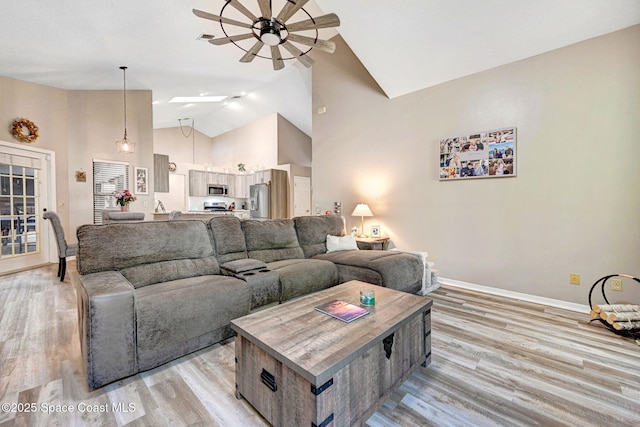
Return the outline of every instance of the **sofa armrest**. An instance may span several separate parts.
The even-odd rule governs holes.
[[[134,288],[120,272],[112,271],[81,275],[77,291],[78,307],[79,333],[88,386],[93,389],[133,374],[137,373],[136,336],[134,300]]]

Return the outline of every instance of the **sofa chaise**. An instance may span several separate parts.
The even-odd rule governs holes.
[[[326,235],[344,235],[342,217],[331,216],[273,220],[240,220],[233,216],[219,216],[208,221],[190,220],[163,221],[80,226],[77,231],[78,243],[77,266],[80,277],[77,290],[80,339],[88,386],[93,389],[159,365],[233,336],[229,321],[270,304],[277,303],[355,279],[414,293],[420,289],[423,267],[420,259],[408,254],[384,251],[342,251],[326,253]]]

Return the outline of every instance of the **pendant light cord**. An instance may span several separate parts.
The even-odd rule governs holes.
[[[119,68],[123,70],[124,90],[123,94],[124,102],[124,139],[126,142],[127,138],[127,114],[126,93],[126,71],[127,67],[126,66],[122,66]]]
[[[191,131],[187,134],[184,132],[181,121],[184,120],[189,120],[187,119],[178,119],[180,127],[181,132],[184,137],[187,138],[192,135],[194,127],[194,119],[192,119]]]

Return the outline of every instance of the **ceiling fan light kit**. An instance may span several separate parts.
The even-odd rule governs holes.
[[[305,66],[310,68],[313,64],[313,59],[307,55],[314,48],[330,53],[335,52],[335,43],[327,40],[319,40],[318,35],[318,29],[337,27],[341,24],[337,15],[332,13],[313,18],[304,8],[309,0],[288,0],[277,15],[273,16],[272,0],[256,0],[260,11],[260,17],[256,15],[237,0],[226,0],[218,16],[201,10],[192,9],[193,13],[200,18],[219,22],[225,37],[209,39],[210,43],[218,46],[232,43],[246,53],[240,58],[240,62],[251,62],[256,56],[272,60],[274,71],[284,68],[284,60],[296,59]],[[244,22],[224,16],[228,5],[252,22]],[[225,26],[248,28],[250,32],[230,35]],[[309,18],[288,25],[287,21],[299,12],[305,14]],[[238,42],[253,38],[256,42],[249,48],[243,48]],[[315,36],[292,34],[301,31],[315,32]],[[270,48],[266,50],[270,56],[264,56],[260,52],[265,45]],[[280,45],[291,55],[291,57],[283,57]],[[302,49],[292,43],[302,45]]]

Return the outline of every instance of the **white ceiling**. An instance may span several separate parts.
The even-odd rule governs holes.
[[[45,2],[36,0],[13,1],[3,3],[0,12],[0,75],[69,90],[121,90],[123,85],[121,65],[127,66],[127,89],[153,90],[154,128],[177,127],[179,118],[195,118],[195,128],[211,137],[276,112],[281,114],[305,132],[311,135],[311,71],[295,61],[288,61],[284,70],[274,72],[270,60],[258,58],[248,65],[237,62],[244,52],[232,45],[214,46],[196,38],[203,33],[224,37],[219,24],[194,17],[193,8],[220,15],[224,0],[200,0],[161,2],[149,0],[61,0]],[[640,0],[348,0],[314,0],[305,7],[312,16],[334,12],[342,19],[338,31],[389,98],[398,96],[624,28],[640,23]],[[166,103],[172,96],[196,96],[202,93],[238,96],[244,91],[249,93],[238,101],[238,109],[213,103],[188,106]],[[256,0],[239,0],[257,14]],[[246,20],[228,7],[224,15],[239,20]],[[321,30],[320,38],[326,39],[336,33],[331,30]],[[285,0],[273,0],[274,10],[278,11]],[[289,22],[303,20],[304,16],[296,15]],[[321,51],[312,55],[328,55]]]

